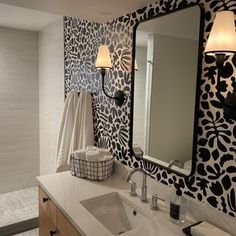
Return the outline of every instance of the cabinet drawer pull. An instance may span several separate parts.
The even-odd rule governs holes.
[[[50,236],[52,236],[56,234],[56,231],[50,231]]]
[[[45,197],[43,197],[43,203],[47,202],[49,199]]]

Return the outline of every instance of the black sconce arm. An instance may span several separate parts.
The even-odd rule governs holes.
[[[108,94],[105,90],[104,80],[106,72],[106,69],[105,68],[101,68],[102,82],[102,89],[104,93],[108,98],[112,99],[116,99],[116,97],[113,97]]]
[[[221,94],[220,87],[220,82],[221,72],[224,64],[225,56],[224,54],[216,54],[216,66],[218,70],[217,77],[217,97],[220,101],[223,104],[221,105],[226,105],[225,103],[225,99],[223,95]]]
[[[222,105],[224,110],[224,114],[227,119],[231,119],[236,120],[236,93],[234,92],[229,95],[225,98],[221,93],[220,88],[220,80],[221,72],[223,68],[225,59],[225,55],[223,54],[216,54],[216,65],[218,70],[217,81],[217,91],[216,95]]]
[[[125,96],[123,91],[119,90],[115,92],[115,96],[113,97],[111,96],[105,91],[104,80],[106,72],[106,69],[105,68],[101,68],[102,82],[102,89],[104,93],[108,98],[116,100],[115,101],[116,105],[121,106],[122,106],[125,100]]]

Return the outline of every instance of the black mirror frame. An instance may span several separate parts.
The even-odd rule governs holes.
[[[200,96],[201,92],[200,83],[202,72],[203,51],[204,35],[205,17],[205,13],[204,9],[202,5],[198,3],[192,3],[187,6],[179,7],[179,8],[169,12],[163,13],[159,15],[152,17],[148,18],[138,22],[134,27],[133,35],[132,62],[131,88],[131,109],[130,120],[131,118],[130,125],[130,138],[129,142],[130,156],[133,156],[139,160],[143,161],[145,167],[145,162],[151,163],[158,166],[163,169],[165,169],[170,172],[172,172],[182,177],[186,177],[190,176],[194,174],[196,168],[197,142],[198,134],[197,136],[199,114],[200,104]],[[133,150],[133,128],[134,106],[134,87],[135,75],[134,70],[135,66],[136,44],[136,32],[139,25],[141,23],[170,14],[176,12],[192,7],[194,6],[199,6],[200,10],[200,20],[199,39],[198,56],[196,86],[195,103],[194,126],[192,156],[192,168],[190,173],[188,176],[184,174],[172,169],[152,161],[148,160],[136,155]]]

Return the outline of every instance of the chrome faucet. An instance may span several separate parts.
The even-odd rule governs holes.
[[[132,175],[136,172],[141,172],[143,176],[143,180],[141,192],[141,196],[140,198],[141,202],[147,202],[147,184],[146,186],[147,179],[147,175],[145,171],[143,169],[139,168],[135,168],[133,169],[128,173],[127,178],[127,182],[130,182]]]
[[[168,168],[170,168],[174,165],[175,165],[180,168],[183,168],[183,163],[179,160],[171,160],[168,165]]]

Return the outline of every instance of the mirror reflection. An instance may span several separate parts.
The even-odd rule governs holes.
[[[133,132],[133,150],[136,155],[142,156],[146,159],[153,161],[165,167],[168,167],[187,175],[191,172],[192,164],[194,132],[195,106],[197,78],[198,62],[199,31],[200,27],[200,10],[199,6],[195,6],[183,10],[150,20],[139,24],[136,33],[136,67],[134,81],[134,109]]]

